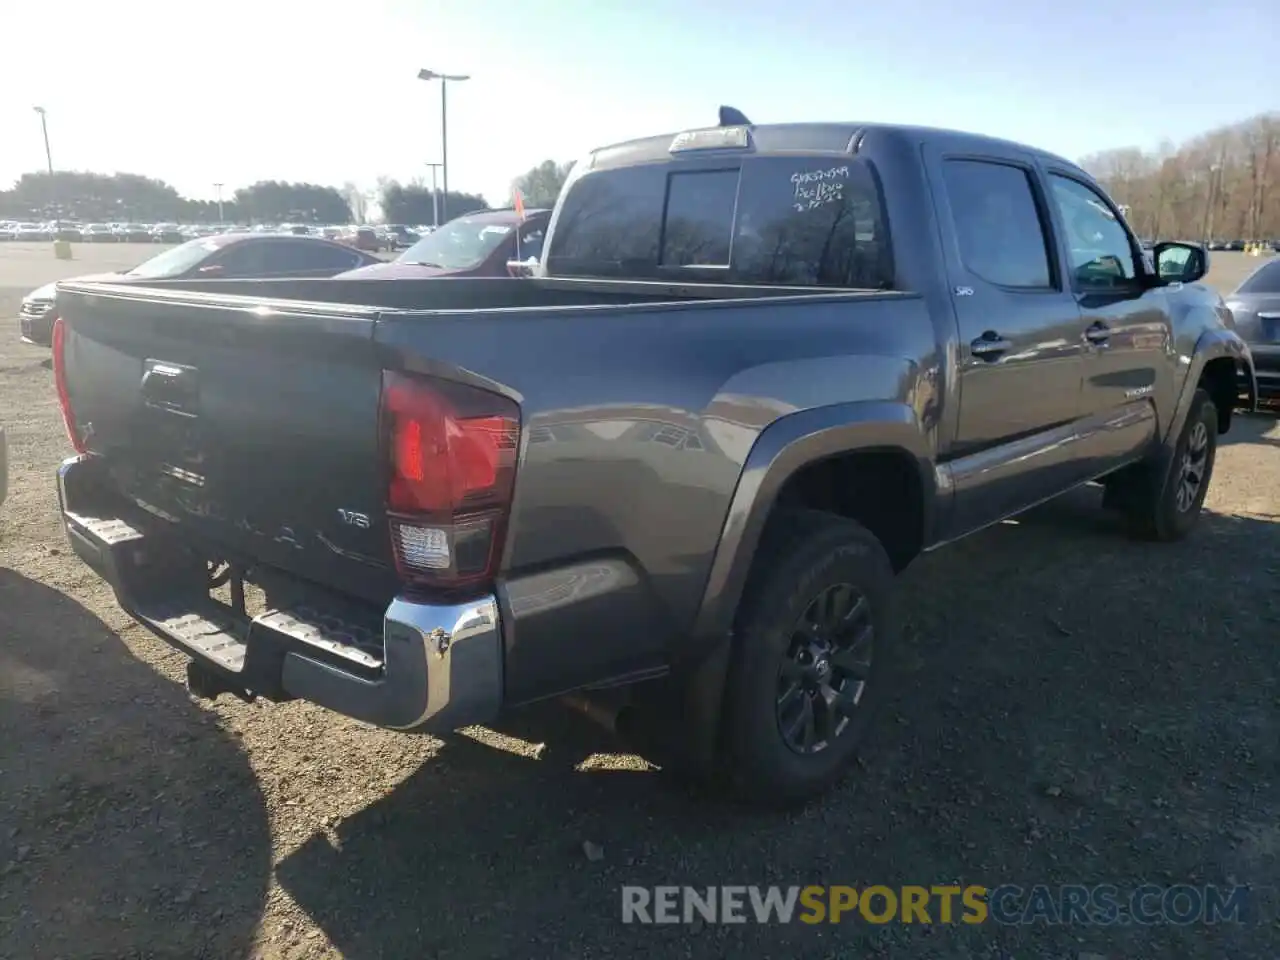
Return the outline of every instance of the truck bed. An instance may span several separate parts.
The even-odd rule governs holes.
[[[867,396],[895,397],[911,379],[911,364],[876,362],[876,352],[898,357],[904,341],[926,356],[935,337],[924,301],[904,293],[688,287],[625,281],[218,281],[187,287],[65,283],[58,290],[67,391],[88,451],[100,462],[115,495],[213,562],[229,558],[382,608],[401,591],[389,526],[380,400],[386,370],[422,374],[506,396],[520,411],[520,450],[500,572],[516,623],[507,664],[529,691],[543,690],[552,663],[565,683],[597,673],[621,651],[641,665],[661,659],[673,636],[691,623],[730,501],[754,438],[767,424],[795,410],[847,401],[851,383]],[[614,591],[619,635],[594,653],[573,652],[574,631],[551,592]],[[464,307],[484,297],[504,306]]]

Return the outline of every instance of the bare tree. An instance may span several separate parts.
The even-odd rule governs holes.
[[[1280,187],[1280,113],[1267,113],[1212,131],[1179,145],[1164,142],[1154,153],[1131,147],[1107,151],[1084,158],[1080,163],[1103,183],[1115,201],[1128,207],[1128,220],[1137,232],[1154,239],[1227,240],[1280,240],[1280,198],[1273,196]]]
[[[354,183],[349,181],[343,184],[341,192],[351,210],[354,222],[360,224],[364,223],[368,209],[368,196]]]
[[[1265,115],[1260,117],[1243,132],[1244,147],[1246,152],[1249,189],[1246,224],[1251,234],[1258,234],[1267,205],[1266,194],[1269,184],[1271,162],[1276,150],[1277,130],[1276,116]]]
[[[521,192],[525,204],[532,207],[549,207],[554,205],[563,186],[573,166],[572,162],[562,163],[549,159],[516,178],[512,186]]]

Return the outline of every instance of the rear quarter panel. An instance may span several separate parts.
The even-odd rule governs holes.
[[[523,410],[522,450],[504,562],[508,623],[508,698],[515,702],[662,665],[693,626],[734,495],[753,447],[768,426],[803,412],[868,400],[904,405],[921,436],[932,438],[937,410],[937,338],[924,300],[899,293],[789,299],[460,314],[383,315],[376,337],[404,366],[430,372],[439,363],[516,398]]]

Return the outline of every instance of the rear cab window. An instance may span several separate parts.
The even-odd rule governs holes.
[[[546,264],[549,275],[875,289],[891,289],[893,273],[887,223],[876,174],[867,160],[841,155],[768,155],[724,160],[669,161],[588,172],[570,186],[548,241]]]

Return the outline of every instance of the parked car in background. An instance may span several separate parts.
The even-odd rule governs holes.
[[[434,276],[509,276],[507,261],[540,256],[542,242],[551,214],[547,209],[527,210],[522,224],[514,210],[490,211],[468,214],[450,221],[422,238],[389,263],[379,263],[345,274],[342,278],[404,278]]]
[[[51,232],[40,224],[32,222],[20,222],[10,229],[10,239],[16,242],[37,242],[51,239]]]
[[[150,229],[144,225],[136,224],[122,224],[115,229],[116,239],[121,242],[141,243],[150,242]]]
[[[108,280],[113,283],[171,280],[291,277],[327,277],[369,264],[382,263],[376,258],[342,244],[320,238],[241,233],[193,240],[163,252],[126,271],[76,278],[83,280]],[[55,309],[56,282],[51,282],[33,291],[23,299],[19,312],[20,338],[28,343],[51,346]]]
[[[404,224],[388,224],[386,230],[393,250],[407,248],[420,239],[420,235]]]
[[[1280,258],[1273,258],[1262,263],[1233,291],[1225,298],[1227,307],[1231,310],[1237,333],[1250,345],[1257,370],[1258,391],[1261,398],[1273,401],[1280,398]]]
[[[116,242],[116,238],[110,227],[106,224],[100,223],[92,223],[84,226],[82,230],[82,242],[100,243],[107,242]]]
[[[152,226],[150,237],[152,243],[182,243],[187,240],[178,225],[173,223],[163,223]]]
[[[362,251],[379,252],[387,246],[385,241],[381,238],[374,228],[366,226],[361,226],[348,229],[338,238],[341,242]]]

